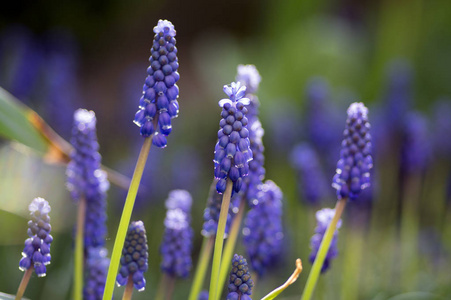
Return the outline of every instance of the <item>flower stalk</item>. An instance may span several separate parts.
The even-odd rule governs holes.
[[[79,201],[78,211],[77,218],[76,238],[75,242],[74,273],[74,287],[73,294],[74,300],[82,300],[83,291],[84,257],[84,230],[85,226],[86,206],[86,201],[85,197],[81,197]]]
[[[301,259],[298,258],[296,261],[296,268],[293,273],[284,284],[277,288],[261,299],[262,300],[271,300],[275,298],[282,292],[290,285],[294,283],[296,281],[303,269]]]
[[[199,256],[199,259],[196,270],[192,286],[189,296],[188,300],[197,300],[198,296],[201,291],[209,261],[210,261],[212,251],[213,249],[214,239],[212,236],[208,238],[204,237]]]
[[[103,299],[106,300],[110,300],[112,297],[120,260],[121,254],[130,221],[133,208],[139,186],[152,142],[153,134],[149,137],[145,138],[132,178],[125,202],[114,245],[107,277]]]
[[[25,291],[29,281],[34,268],[32,264],[30,267],[30,268],[27,269],[24,274],[21,281],[16,294],[15,300],[21,300]]]

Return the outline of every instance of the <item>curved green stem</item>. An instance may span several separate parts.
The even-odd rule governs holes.
[[[225,245],[224,250],[223,256],[221,261],[220,274],[218,284],[219,288],[218,292],[219,292],[216,299],[220,299],[219,295],[221,294],[221,287],[223,287],[227,277],[229,270],[230,272],[232,258],[240,228],[241,222],[243,218],[245,203],[244,199],[241,199],[240,204],[239,210],[232,222],[228,237]]]
[[[103,300],[111,300],[112,298],[122,250],[130,221],[133,208],[136,197],[143,172],[147,159],[151,145],[153,134],[152,136],[145,138],[133,175],[127,195],[125,203],[119,225],[114,245],[108,272],[104,293]]]
[[[330,245],[332,241],[336,226],[341,216],[343,211],[346,204],[347,199],[345,198],[338,201],[335,207],[335,213],[326,231],[321,243],[319,250],[308,277],[301,300],[309,300],[312,295],[320,274],[321,269],[323,265],[325,258],[329,250]]]
[[[23,276],[19,286],[18,290],[16,294],[15,300],[19,300],[23,298],[22,297],[25,291],[32,273],[34,266],[32,265],[31,267],[26,270]]]
[[[224,192],[222,201],[215,242],[213,258],[211,278],[210,282],[209,299],[215,300],[217,295],[219,274],[223,248],[224,238],[225,229],[232,191],[233,185],[232,180],[228,179],[225,192]]]
[[[199,259],[196,270],[192,286],[189,296],[188,300],[197,300],[198,296],[201,291],[205,276],[208,264],[210,260],[214,241],[213,237],[207,237],[209,238],[204,238],[199,256]]]
[[[84,257],[84,230],[85,226],[86,204],[86,200],[83,196],[79,201],[77,219],[77,227],[75,245],[74,270],[74,285],[73,294],[74,300],[82,300],[83,284],[83,279]]]
[[[291,275],[285,283],[271,292],[263,298],[260,300],[270,300],[275,298],[284,290],[290,285],[296,281],[303,269],[301,259],[298,258],[296,261],[296,268],[292,275]]]

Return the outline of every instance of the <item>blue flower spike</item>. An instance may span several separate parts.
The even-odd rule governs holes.
[[[117,282],[118,286],[126,285],[129,278],[133,281],[134,287],[139,291],[143,291],[146,285],[146,281],[144,275],[148,268],[148,251],[146,231],[142,221],[135,221],[130,224],[125,241],[120,262],[121,266],[120,270],[117,276]]]
[[[246,260],[243,256],[235,254],[232,260],[232,268],[229,279],[227,300],[251,300],[252,289],[254,284],[249,271],[248,265]]]
[[[179,95],[179,89],[176,83],[180,77],[177,71],[179,66],[178,62],[175,36],[176,32],[172,23],[167,20],[159,20],[158,24],[153,29],[155,34],[152,49],[151,47],[150,65],[147,71],[148,75],[143,86],[143,94],[139,102],[139,109],[135,116],[134,123],[141,128],[140,132],[143,137],[148,137],[154,135],[152,142],[156,147],[163,148],[167,146],[167,141],[166,137],[171,133],[172,129],[171,119],[177,117],[179,112],[179,104],[177,100]]]
[[[34,199],[28,207],[30,212],[31,219],[28,223],[28,229],[27,233],[29,237],[25,242],[25,246],[21,256],[23,256],[19,263],[19,269],[22,271],[28,270],[30,267],[34,267],[35,272],[39,278],[46,276],[46,265],[50,264],[51,259],[50,252],[50,245],[54,238],[50,234],[51,229],[50,218],[48,214],[51,210],[49,203],[44,199],[39,197]]]
[[[330,208],[327,208],[317,211],[316,216],[317,222],[317,226],[315,229],[315,233],[312,237],[310,241],[310,246],[312,251],[309,257],[310,262],[313,263],[315,260],[323,238],[326,231],[335,213],[335,210]],[[337,243],[338,235],[338,230],[341,226],[341,220],[339,220],[336,227],[331,244],[321,269],[322,273],[326,271],[330,266],[331,260],[338,255]]]
[[[215,156],[214,160],[215,166],[215,176],[218,180],[216,187],[218,193],[222,194],[225,191],[227,179],[230,179],[233,183],[233,192],[239,192],[243,182],[243,177],[247,176],[249,171],[249,162],[253,157],[250,147],[248,124],[248,120],[246,116],[248,109],[244,106],[250,104],[250,99],[244,97],[246,92],[246,87],[242,86],[240,82],[232,82],[230,86],[224,86],[223,90],[230,97],[219,101],[219,106],[223,108],[221,115],[222,118],[219,124],[221,128],[218,132],[218,141],[215,147]]]
[[[356,103],[351,104],[347,111],[348,115],[344,132],[344,138],[341,147],[340,158],[337,164],[336,173],[333,179],[332,185],[337,191],[337,199],[348,198],[355,201],[362,190],[370,186],[370,171],[373,166],[371,136],[369,132],[370,128],[370,124],[368,121],[368,109],[361,103]]]

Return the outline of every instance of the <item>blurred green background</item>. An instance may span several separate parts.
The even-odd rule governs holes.
[[[387,91],[387,74],[391,61],[402,60],[409,63],[413,72],[412,107],[425,113],[433,123],[431,109],[439,98],[451,96],[451,1],[355,1],[298,1],[83,1],[16,1],[6,4],[0,12],[1,51],[0,85],[40,114],[65,139],[70,139],[70,127],[57,122],[48,111],[55,109],[58,117],[71,123],[74,109],[81,107],[96,111],[98,136],[103,164],[130,177],[142,142],[138,128],[132,123],[146,74],[154,27],[159,19],[168,19],[175,25],[180,69],[180,115],[174,122],[167,149],[152,148],[132,220],[144,220],[148,233],[150,255],[146,291],[134,294],[134,299],[150,299],[154,297],[160,277],[158,248],[163,234],[164,201],[171,189],[184,188],[191,192],[194,200],[192,225],[196,233],[193,257],[195,265],[201,242],[202,215],[213,174],[213,154],[220,112],[217,102],[224,97],[222,86],[235,80],[237,64],[255,64],[262,78],[258,95],[261,103],[260,116],[264,130],[266,178],[274,180],[284,192],[285,250],[278,267],[259,281],[253,299],[258,299],[285,281],[292,272],[297,256],[303,260],[304,270],[297,282],[281,295],[280,299],[299,299],[309,271],[309,240],[315,228],[314,213],[318,208],[335,206],[334,192],[330,186],[330,197],[318,206],[307,205],[298,190],[296,173],[288,158],[294,144],[306,140],[305,121],[310,111],[306,110],[306,87],[312,78],[320,76],[330,84],[330,98],[343,122],[336,126],[343,129],[347,106],[354,101],[362,101],[371,108],[381,106]],[[314,299],[451,299],[451,209],[444,201],[448,160],[434,157],[427,171],[420,174],[418,205],[407,219],[407,228],[413,228],[402,247],[399,241],[402,207],[400,197],[407,195],[398,180],[397,153],[390,153],[376,161],[378,184],[371,208],[349,203],[339,235],[339,256],[333,261],[331,270],[321,276]],[[45,163],[40,154],[25,146],[5,139],[0,145],[0,292],[14,294],[23,274],[17,269],[27,229],[27,206],[34,197],[41,196],[50,202],[54,241],[51,248],[52,260],[45,278],[32,278],[25,294],[30,299],[70,299],[73,267],[72,238],[76,207],[65,188],[65,166]],[[14,93],[12,73],[22,52],[14,49],[15,41],[8,32],[20,32],[27,42],[25,49],[37,55],[48,52],[48,39],[55,45],[63,44],[71,61],[72,76],[57,93],[62,98],[72,102],[60,103],[42,89],[43,74],[51,66],[45,62],[18,87],[28,87],[27,94]],[[112,185],[108,193],[108,248],[111,252],[125,195],[125,190]],[[192,277],[177,281],[174,299],[185,299]],[[32,72],[39,57],[27,57],[23,73]],[[123,288],[115,288],[115,299],[121,296]],[[327,178],[333,179],[333,170],[327,169]],[[237,252],[245,255],[245,250],[239,245]],[[54,32],[64,33],[52,38]]]

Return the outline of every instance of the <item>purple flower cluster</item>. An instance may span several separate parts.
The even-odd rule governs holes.
[[[253,156],[250,148],[249,133],[247,128],[248,120],[245,115],[247,114],[247,108],[244,106],[249,104],[250,100],[245,97],[246,87],[238,83],[232,82],[230,86],[224,86],[224,91],[229,97],[229,99],[223,99],[219,101],[219,106],[223,108],[221,115],[222,118],[219,124],[221,128],[218,132],[218,141],[215,147],[215,155],[214,159],[215,167],[215,176],[218,180],[216,187],[218,193],[222,193],[226,190],[227,178],[233,182],[233,192],[239,192],[243,182],[243,177],[248,175],[249,167],[248,161],[251,161]]]
[[[229,300],[239,300],[237,299],[246,300],[251,300],[250,296],[252,293],[252,288],[254,284],[248,269],[248,265],[246,259],[240,255],[234,254],[232,261],[232,269],[230,274],[229,281],[228,289],[229,293],[226,299]]]
[[[85,278],[85,283],[83,292],[83,296],[85,300],[93,300],[102,299],[110,260],[107,256],[107,252],[106,248],[102,247],[92,247],[88,249],[87,259],[85,263],[86,267]]]
[[[193,231],[189,224],[191,222],[189,213],[191,209],[191,204],[192,200],[190,195],[187,191],[181,190],[177,190],[171,192],[166,202],[166,206],[168,209],[165,220],[164,219],[165,230],[162,243],[160,247],[160,253],[162,257],[161,270],[171,276],[175,277],[186,278],[189,274],[192,267],[192,260],[191,255],[192,247]]]
[[[143,291],[146,285],[146,281],[144,275],[148,268],[148,251],[146,231],[142,221],[136,221],[130,223],[124,245],[120,262],[121,266],[120,270],[117,276],[117,283],[119,286],[126,285],[129,277],[133,280],[134,286],[138,291]]]
[[[369,132],[370,126],[368,119],[368,109],[361,103],[356,102],[350,105],[347,111],[348,115],[344,132],[344,138],[341,147],[340,158],[337,164],[336,175],[334,176],[332,185],[337,191],[337,196],[339,199],[344,198],[348,198],[351,200],[355,200],[363,189],[367,188],[370,184],[370,170],[373,165],[371,153],[372,149],[371,136]]]
[[[310,246],[312,250],[309,259],[312,264],[315,260],[325,233],[335,213],[335,209],[326,208],[321,210],[317,211],[316,216],[317,222],[317,226],[315,229],[315,233],[312,237],[310,241]],[[337,244],[338,230],[341,226],[341,220],[339,220],[337,224],[337,228],[335,232],[328,252],[322,267],[321,272],[325,271],[330,267],[331,259],[335,258],[338,254]]]
[[[106,192],[109,187],[109,183],[105,172],[100,169],[101,165],[101,157],[98,151],[99,147],[96,134],[96,118],[94,112],[83,109],[78,109],[74,114],[74,124],[72,134],[71,142],[74,148],[71,154],[71,160],[68,165],[66,172],[67,178],[67,186],[74,200],[79,201],[83,196],[86,200],[85,243],[85,248],[104,246],[107,232],[106,223]]]
[[[51,229],[50,218],[48,214],[51,210],[49,203],[44,199],[39,197],[34,199],[28,207],[30,212],[31,219],[28,223],[28,231],[27,231],[29,238],[25,240],[25,245],[22,254],[22,258],[19,263],[19,269],[24,271],[33,266],[38,277],[42,277],[46,275],[46,265],[50,263],[51,258],[50,253],[50,245],[54,238],[50,234]]]
[[[247,215],[245,220],[243,229],[244,243],[248,253],[252,267],[261,277],[267,268],[275,263],[282,250],[282,240],[283,236],[282,225],[282,193],[280,189],[274,182],[267,180],[261,187],[259,198],[261,202],[250,210]]]
[[[166,137],[172,131],[171,118],[178,117],[179,107],[177,99],[179,94],[179,90],[176,84],[180,77],[177,71],[179,66],[178,62],[175,36],[176,32],[172,23],[166,20],[159,20],[158,24],[154,28],[155,35],[153,45],[151,49],[150,66],[147,70],[148,75],[143,86],[143,94],[140,100],[139,109],[135,116],[134,122],[141,128],[140,132],[142,136],[148,137],[154,134],[153,140],[153,144],[158,147],[163,148],[167,146],[167,141]],[[158,129],[154,127],[158,124]]]
[[[291,156],[291,161],[300,178],[299,190],[302,194],[303,200],[310,204],[318,204],[327,194],[328,183],[322,171],[322,167],[320,163],[318,155],[314,148],[307,143],[298,144],[292,151]]]
[[[430,137],[429,137],[427,120],[420,112],[411,112],[406,117],[404,121],[403,136],[403,141],[401,149],[401,167],[402,171],[408,173],[424,171],[429,162],[430,154]]]

